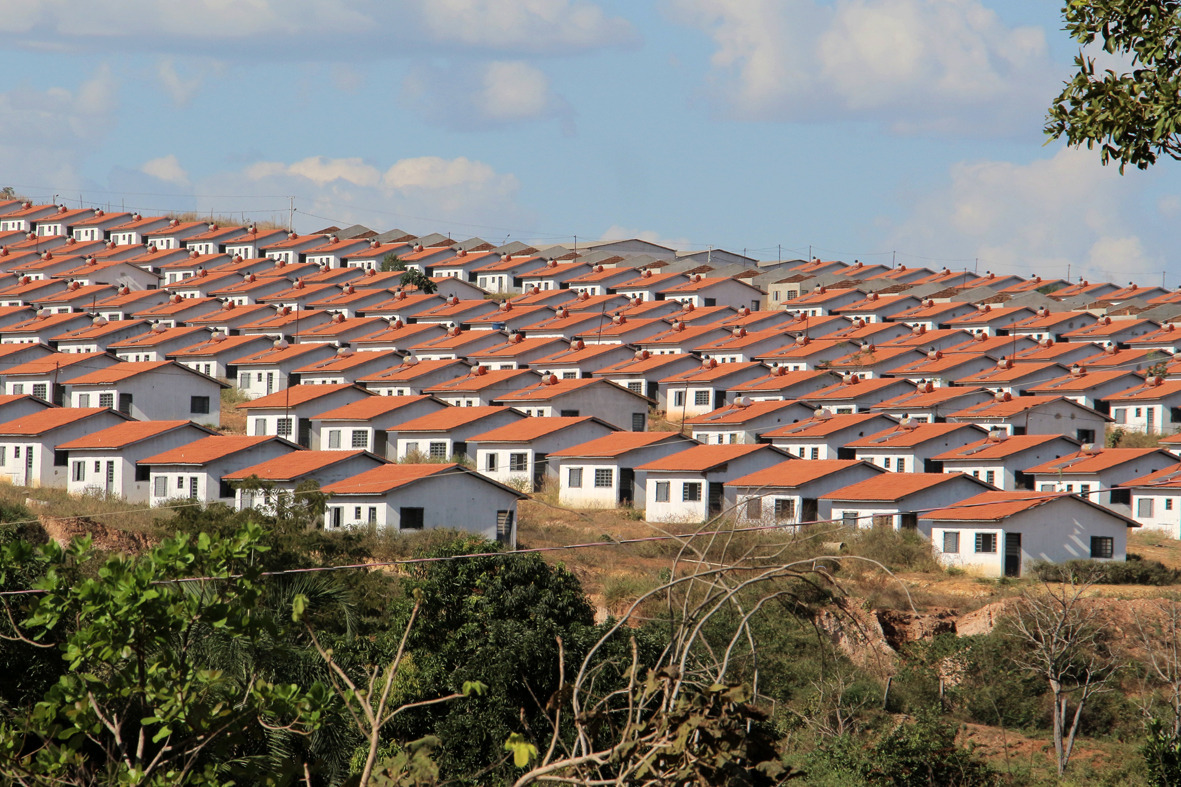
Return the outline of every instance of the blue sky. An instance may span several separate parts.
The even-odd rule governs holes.
[[[26,0],[0,19],[10,78],[0,96],[0,180],[37,199],[121,205],[148,213],[190,209],[286,222],[289,197],[295,197],[297,230],[309,231],[334,223],[547,243],[637,235],[687,248],[725,247],[764,258],[818,256],[1063,276],[1178,283],[1173,249],[1181,202],[1181,165],[1164,162],[1148,173],[1101,167],[1095,154],[1043,143],[1043,112],[1069,71],[1075,50],[1060,29],[1057,3],[961,0],[357,0],[188,0],[182,4],[150,0]]]

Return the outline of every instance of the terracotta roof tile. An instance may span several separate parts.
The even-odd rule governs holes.
[[[577,417],[538,417],[524,418],[512,423],[469,438],[469,442],[526,442],[543,437],[585,422],[595,421],[602,426],[607,425],[591,416],[579,416]]]
[[[634,450],[664,442],[683,442],[686,447],[697,445],[696,441],[684,437],[674,432],[641,432],[619,431],[581,444],[550,453],[549,457],[614,458]]]
[[[384,465],[370,469],[350,478],[325,486],[321,491],[336,495],[364,495],[381,494],[431,476],[467,472],[457,464],[451,463],[401,463]]]
[[[797,487],[835,473],[858,466],[879,470],[874,465],[858,460],[808,460],[784,462],[728,482],[726,486],[759,487]]]
[[[224,476],[228,480],[242,480],[254,475],[263,480],[282,481],[294,480],[361,455],[371,455],[362,450],[344,451],[320,451],[300,450],[245,468],[237,470]]]
[[[822,496],[820,499],[865,502],[896,502],[910,495],[947,483],[954,483],[961,479],[976,480],[962,473],[891,473],[887,472]]]
[[[1062,497],[1059,493],[1050,492],[1043,493],[1018,490],[1016,491],[989,491],[966,499],[955,505],[922,514],[922,518],[939,521],[999,521],[1015,514],[1042,506]]]
[[[242,410],[261,409],[284,409],[304,404],[334,393],[350,389],[367,396],[370,392],[349,383],[338,384],[316,385],[304,384],[294,385],[259,398],[238,404],[236,408]]]
[[[393,412],[407,406],[425,401],[437,401],[430,395],[413,395],[411,396],[368,396],[357,401],[327,411],[314,416],[312,420],[325,420],[364,421]]]
[[[741,458],[759,451],[768,451],[786,461],[793,461],[792,458],[766,445],[760,444],[727,444],[723,445],[696,445],[678,453],[638,466],[636,470],[655,471],[703,472],[733,460]]]
[[[65,425],[86,419],[105,412],[115,412],[105,408],[61,408],[55,407],[46,409],[0,424],[0,435],[39,435]]]
[[[211,435],[180,447],[163,452],[141,460],[137,464],[143,465],[154,464],[202,465],[271,441],[277,441],[295,448],[297,447],[275,436]]]
[[[1092,474],[1104,471],[1153,454],[1160,454],[1162,458],[1173,458],[1158,448],[1103,448],[1089,452],[1081,451],[1028,468],[1024,471],[1029,474]]]
[[[169,421],[129,421],[92,433],[80,438],[58,445],[57,448],[62,450],[122,448],[152,437],[191,425],[204,431],[210,431],[185,420],[171,420]]]
[[[408,421],[389,431],[400,432],[422,432],[437,431],[442,432],[496,415],[514,412],[503,407],[497,406],[474,406],[472,407],[446,407],[436,412]]]

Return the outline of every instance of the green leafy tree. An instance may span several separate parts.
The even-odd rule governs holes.
[[[1049,109],[1045,130],[1052,139],[1064,138],[1073,146],[1099,147],[1102,163],[1118,163],[1121,172],[1130,164],[1144,170],[1163,156],[1181,159],[1181,46],[1181,0],[1067,0],[1062,8],[1066,31],[1081,47],[1075,62],[1076,71]],[[1105,53],[1131,61],[1129,71],[1100,70],[1085,47],[1099,45]]]
[[[77,570],[93,557],[88,538],[63,548],[50,541],[35,552],[45,569],[38,585],[43,592],[19,630],[27,642],[58,649],[67,668],[24,718],[9,717],[0,728],[0,771],[21,783],[150,785],[223,784],[235,774],[260,782],[268,780],[265,758],[242,748],[243,741],[257,740],[260,729],[307,733],[320,725],[330,697],[326,686],[315,684],[307,691],[294,684],[268,681],[256,661],[243,671],[222,669],[210,663],[208,643],[215,638],[246,648],[276,638],[274,619],[257,612],[262,590],[253,558],[261,549],[259,527],[246,525],[229,538],[179,536],[165,541],[140,557],[113,556],[83,577]],[[9,546],[3,563],[20,547]]]
[[[425,294],[434,294],[437,290],[437,285],[427,276],[420,270],[416,268],[408,268],[400,278],[400,285],[404,287],[413,287]]]
[[[389,272],[406,271],[407,269],[405,262],[392,252],[384,256],[380,265],[380,272]]]

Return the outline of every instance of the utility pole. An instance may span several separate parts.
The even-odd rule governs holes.
[[[294,232],[293,227],[293,214],[295,209],[294,206],[294,196],[289,197],[289,232]]]

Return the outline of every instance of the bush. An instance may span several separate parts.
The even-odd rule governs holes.
[[[1156,560],[1146,560],[1137,555],[1128,554],[1126,561],[1072,560],[1062,564],[1041,562],[1034,565],[1032,572],[1039,580],[1056,582],[1068,577],[1074,582],[1082,578],[1093,578],[1101,584],[1117,584],[1163,586],[1181,583],[1181,571],[1170,568]]]
[[[930,542],[916,531],[907,529],[898,530],[888,527],[874,527],[859,531],[849,543],[848,548],[849,554],[877,561],[893,571],[919,571],[936,572],[942,569],[933,554]]]

